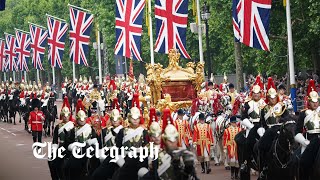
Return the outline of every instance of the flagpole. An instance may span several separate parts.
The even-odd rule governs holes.
[[[27,82],[27,78],[26,71],[24,71],[24,81]]]
[[[52,76],[53,79],[52,84],[55,84],[55,70],[53,66],[52,65],[52,70],[53,78]]]
[[[16,28],[13,28],[17,31],[19,31],[24,33],[29,34],[29,32]]]
[[[199,45],[199,49],[200,63],[204,63],[203,57],[203,53],[202,38],[202,28],[201,21],[200,8],[200,4],[199,0],[196,0],[197,6],[197,10],[198,26],[198,31]]]
[[[149,23],[150,41],[150,51],[151,65],[154,65],[154,52],[153,37],[152,24],[151,9],[151,0],[148,0],[148,15]]]
[[[28,23],[30,24],[41,28],[46,30],[47,28],[43,26],[29,22]]]
[[[75,62],[73,60],[73,82],[75,83],[76,76],[75,73]]]
[[[15,75],[15,71],[13,71],[13,79],[14,83],[16,80]]]
[[[86,12],[91,12],[91,11],[80,7],[69,4],[68,5],[68,6],[79,9],[79,10],[88,11]]]
[[[40,80],[39,68],[38,70],[37,68],[37,84],[39,84]]]
[[[50,17],[61,21],[66,22],[66,20],[59,18],[58,17],[47,14],[45,15],[48,17]]]
[[[101,46],[100,41],[100,32],[98,28],[97,33],[97,44],[98,58],[99,74],[99,84],[102,84],[102,72],[101,57],[101,49],[100,44]]]
[[[287,26],[288,44],[289,63],[290,84],[291,88],[290,90],[291,94],[291,98],[293,106],[295,112],[297,112],[296,92],[295,79],[294,61],[293,50],[293,48],[292,32],[291,23],[291,19],[290,4],[290,0],[286,0],[286,8]]]

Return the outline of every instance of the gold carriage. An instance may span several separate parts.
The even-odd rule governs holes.
[[[163,69],[162,65],[158,63],[153,65],[149,64],[146,65],[147,73],[147,83],[150,88],[150,95],[151,103],[155,105],[161,112],[163,108],[168,107],[173,111],[174,111],[180,108],[190,107],[192,104],[192,100],[197,97],[198,92],[201,90],[201,85],[204,79],[203,73],[204,63],[198,63],[197,65],[193,62],[187,62],[185,69],[179,65],[180,57],[180,53],[175,49],[170,49],[168,55],[169,59],[169,63],[168,67]]]

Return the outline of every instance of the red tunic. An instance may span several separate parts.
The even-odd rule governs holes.
[[[183,141],[188,148],[189,146],[189,140],[191,140],[192,139],[191,134],[190,127],[188,121],[184,120],[183,119],[180,123],[180,120],[178,119],[174,121],[173,124],[176,128],[179,134],[178,145],[179,147],[183,147],[182,146]]]
[[[28,124],[32,125],[31,126],[31,130],[34,131],[42,131],[43,127],[42,127],[44,120],[45,117],[42,111],[36,111],[38,112],[33,111],[31,112],[30,112]],[[43,117],[43,121],[42,119],[41,117]]]
[[[233,158],[238,159],[237,154],[237,145],[234,139],[237,134],[241,131],[241,128],[236,126],[236,127],[231,126],[226,129],[225,130],[223,136],[223,144],[224,148],[227,148],[228,155],[231,160]]]
[[[211,144],[215,143],[214,142],[212,130],[209,124],[205,123],[197,123],[197,124],[195,127],[193,134],[193,142],[197,144],[197,155],[200,156],[204,156],[204,151],[207,150],[207,154],[210,155],[210,150]]]

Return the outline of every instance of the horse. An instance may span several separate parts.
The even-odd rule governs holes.
[[[55,101],[55,97],[50,96],[49,98],[45,100],[44,105],[42,109],[46,118],[44,124],[45,135],[48,136],[50,136],[50,128],[51,126],[52,137],[54,132],[54,127],[55,119],[57,119],[57,107],[54,103]]]
[[[21,123],[22,118],[23,119],[25,123],[25,130],[28,131],[28,122],[30,110],[31,109],[30,104],[30,99],[31,98],[27,97],[24,99],[20,99],[19,102],[19,111],[18,111],[20,119],[19,122]]]
[[[8,107],[9,113],[9,123],[12,123],[12,119],[13,117],[13,122],[15,126],[16,124],[15,120],[16,116],[17,111],[18,113],[19,107],[19,98],[18,100],[19,95],[19,91],[17,90],[15,90],[14,93],[9,95],[9,99],[8,101],[9,109]]]
[[[0,118],[5,122],[9,121],[8,120],[8,106],[7,99],[8,99],[6,95],[7,94],[1,94],[0,97]]]
[[[295,144],[294,138],[296,126],[296,122],[292,120],[288,120],[283,123],[280,128],[278,137],[276,137],[273,141],[272,145],[269,152],[267,154],[267,158],[266,156],[267,162],[267,168],[266,179],[275,180],[280,180],[284,179],[289,180],[294,180],[295,178],[295,168],[293,152],[294,152],[294,142]]]

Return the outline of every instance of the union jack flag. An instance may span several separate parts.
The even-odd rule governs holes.
[[[8,70],[13,71],[17,71],[18,69],[18,65],[16,61],[15,43],[15,38],[14,36],[9,34],[5,34],[6,43],[5,50],[6,58],[4,67],[6,72]]]
[[[269,45],[269,40],[268,36],[269,32],[269,20],[271,8],[271,0],[233,0],[232,14],[233,16],[233,25],[235,40],[244,44],[248,46],[263,50],[268,51],[270,50]]]
[[[75,8],[71,7],[69,8],[70,12],[70,59],[77,64],[88,66],[88,64],[86,56],[89,52],[89,45],[91,29],[92,29],[93,15],[83,11],[81,11]]]
[[[156,0],[155,5],[156,30],[156,35],[157,37],[155,45],[155,51],[158,52],[168,54],[169,50],[173,48],[179,49],[184,58],[190,59],[192,57],[187,53],[186,48],[186,35],[188,15],[188,0]]]
[[[29,71],[28,66],[27,64],[30,56],[30,35],[26,33],[22,32],[18,30],[16,30],[16,34],[15,49],[17,56],[18,63],[19,65],[19,69],[22,71]]]
[[[141,52],[141,41],[142,25],[144,8],[145,4],[145,0],[116,0],[116,38],[117,42],[115,48],[115,54],[124,56],[130,58],[136,59],[142,61],[140,50]]]
[[[5,57],[6,59],[5,50],[5,41],[2,39],[0,39],[0,71],[4,71]]]
[[[32,55],[32,60],[33,66],[37,69],[43,70],[42,62],[44,57],[46,41],[47,41],[47,35],[48,35],[47,31],[33,24],[30,24],[31,45]]]
[[[51,66],[53,67],[57,67],[62,68],[62,60],[64,51],[66,34],[68,27],[67,23],[58,20],[49,16],[47,17],[48,33],[48,58],[50,63],[51,61]]]

